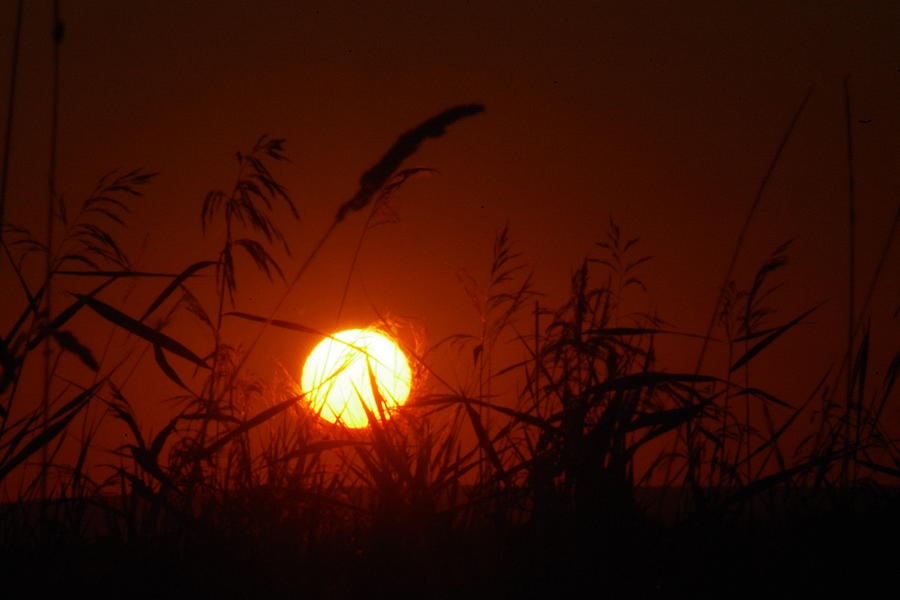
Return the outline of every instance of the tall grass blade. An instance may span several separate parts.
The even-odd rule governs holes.
[[[0,464],[0,482],[4,479],[12,470],[36,452],[45,450],[50,443],[62,433],[71,421],[87,404],[96,391],[103,384],[102,380],[82,392],[47,419],[47,425],[36,435],[17,453],[10,458],[4,458],[3,464]]]
[[[767,347],[782,335],[799,323],[808,316],[821,307],[823,303],[820,304],[810,309],[783,326],[777,328],[761,341],[753,346],[730,367],[729,371],[733,372],[746,364]]]
[[[102,317],[131,333],[146,340],[152,344],[157,345],[203,368],[209,369],[208,365],[199,357],[180,343],[168,336],[143,324],[112,307],[100,301],[85,295],[73,294],[76,298],[83,301],[86,305]]]
[[[480,406],[496,411],[511,417],[517,420],[540,428],[551,433],[556,429],[549,424],[555,420],[559,420],[559,416],[554,419],[546,420],[524,412],[498,405],[463,396],[446,395],[437,395],[420,398],[415,401],[415,406],[453,405],[453,404],[465,406],[469,404]]]
[[[276,458],[276,462],[281,462],[304,457],[314,454],[319,454],[326,451],[351,446],[363,446],[370,445],[370,442],[355,440],[323,440],[310,443],[299,449],[288,452]]]
[[[751,482],[729,497],[723,503],[723,507],[742,501],[776,486],[790,481],[796,476],[809,471],[815,468],[829,465],[843,457],[839,454],[830,454],[814,458],[801,464]]]
[[[199,271],[203,269],[218,264],[214,261],[201,261],[191,265],[179,274],[169,284],[148,307],[138,320],[143,321],[151,314],[185,281]]]
[[[95,372],[99,372],[99,366],[91,350],[82,344],[72,332],[64,330],[52,330],[52,336],[62,349],[71,353],[78,357],[81,362],[91,370]]]
[[[4,234],[6,194],[8,181],[12,134],[14,121],[18,78],[18,69],[21,43],[22,20],[24,0],[17,1],[15,33],[12,51],[10,58],[11,62],[8,97],[3,150],[3,163],[0,172],[0,243],[4,243],[2,238]]]
[[[761,179],[754,198],[737,238],[734,250],[731,257],[717,297],[705,335],[706,339],[701,348],[695,369],[695,373],[701,370],[710,339],[716,322],[718,318],[727,287],[744,244],[745,237],[774,172],[800,118],[813,92],[813,88],[809,88],[787,127],[780,141],[764,175]]]
[[[193,393],[184,383],[178,375],[176,371],[172,368],[160,346],[156,344],[153,345],[154,353],[154,357],[158,365],[164,374],[174,383],[178,386],[187,391]]]
[[[232,316],[256,322],[265,323],[281,328],[323,337],[331,337],[331,336],[315,329],[289,321],[276,319],[269,319],[259,316],[241,312],[234,311],[225,313],[223,316]]]
[[[481,420],[479,413],[474,409],[470,403],[466,403],[465,406],[469,419],[476,434],[480,446],[484,451],[490,462],[501,479],[505,478],[505,471],[491,439],[490,438]]]
[[[733,396],[743,396],[743,395],[760,397],[765,400],[786,408],[793,409],[793,407],[788,403],[769,393],[759,389],[750,387],[752,388],[746,388],[734,393]]]
[[[295,405],[298,399],[296,396],[287,400],[278,403],[273,406],[266,409],[242,423],[234,429],[224,434],[216,440],[207,446],[195,452],[192,456],[197,460],[202,460],[210,457],[228,443],[241,435],[266,422],[278,414]]]

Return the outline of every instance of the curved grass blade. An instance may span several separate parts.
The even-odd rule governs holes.
[[[78,340],[76,336],[69,331],[52,330],[51,333],[53,337],[62,349],[74,354],[90,369],[95,372],[99,372],[99,366],[90,349],[85,346]]]
[[[785,333],[824,304],[820,303],[802,314],[783,326],[777,328],[770,334],[751,348],[731,366],[730,372],[733,372],[748,362],[783,334]]]
[[[79,300],[83,299],[86,305],[103,318],[144,339],[192,362],[203,368],[209,369],[208,365],[199,357],[180,343],[168,336],[147,326],[112,307],[100,301],[85,295],[73,294]]]
[[[649,328],[611,327],[611,328],[589,329],[583,333],[587,336],[619,336],[638,335],[636,336],[663,334],[702,339],[704,339],[704,335],[660,329]],[[709,339],[716,341],[715,337]]]
[[[318,330],[298,324],[293,322],[275,319],[269,319],[259,316],[236,311],[225,313],[224,316],[233,316],[256,322],[264,323],[268,323],[276,327],[292,330],[324,337],[332,337]]]
[[[135,419],[131,412],[130,404],[121,392],[115,385],[111,383],[112,394],[118,400],[121,405],[111,401],[104,400],[107,405],[113,412],[118,419],[125,423],[134,437],[140,448],[146,448],[146,443]]]
[[[293,397],[262,411],[253,417],[244,422],[239,426],[223,435],[208,446],[196,452],[194,456],[197,460],[202,460],[209,457],[220,449],[226,444],[238,436],[260,425],[291,406],[295,405],[300,397]]]
[[[674,428],[688,421],[698,415],[704,408],[706,404],[698,404],[690,406],[657,411],[652,413],[646,413],[640,414],[627,425],[626,431],[635,431],[642,428],[651,427],[661,428],[664,432]]]
[[[13,326],[7,334],[4,340],[7,345],[11,343],[22,326],[27,320],[29,315],[33,313],[36,315],[39,314],[43,295],[46,289],[46,282],[33,297],[26,289],[28,300],[28,304],[23,311]]]
[[[883,411],[887,403],[897,379],[898,372],[900,372],[900,351],[894,355],[890,364],[884,377],[882,388],[882,398],[877,408],[874,412],[877,421],[880,419]]]
[[[862,459],[856,459],[858,463],[874,471],[900,479],[900,468],[893,468]]]
[[[756,388],[747,388],[735,393],[734,396],[749,395],[760,397],[768,401],[779,405],[783,407],[793,409],[793,406],[769,393]]]
[[[545,420],[530,414],[501,406],[487,403],[476,399],[459,396],[434,396],[417,399],[414,406],[433,406],[438,405],[461,404],[466,405],[470,404],[487,407],[517,420],[540,428],[550,433],[554,433],[557,430],[549,424],[553,419]]]
[[[312,454],[318,454],[333,449],[350,446],[361,446],[370,444],[367,442],[352,440],[324,440],[311,443],[300,449],[289,452],[274,459],[276,463],[302,457]]]
[[[477,411],[476,412],[469,402],[464,405],[468,416],[478,439],[480,447],[482,447],[501,479],[505,477],[505,471],[498,455]]]
[[[26,345],[27,350],[33,350],[49,333],[57,330],[74,316],[87,302],[79,298],[69,306],[58,314],[55,318]],[[116,280],[110,279],[97,287],[84,297],[92,297],[104,289]],[[41,293],[44,291],[42,287]]]
[[[131,278],[135,277],[164,278],[177,277],[177,274],[169,273],[144,272],[128,270],[104,271],[98,270],[86,271],[64,270],[56,270],[53,275],[81,276],[84,277],[97,276],[117,278]]]
[[[374,450],[383,457],[402,481],[410,483],[412,479],[408,464],[402,457],[390,438],[386,429],[388,421],[386,414],[386,402],[379,389],[372,369],[368,367],[368,375],[371,389],[380,418],[368,407],[361,394],[357,391],[360,403],[367,416],[368,422],[375,439]]]
[[[214,261],[203,261],[192,264],[181,273],[166,287],[141,316],[139,320],[143,321],[157,308],[187,279],[200,270],[218,264]]]
[[[0,394],[2,394],[9,385],[18,378],[17,374],[19,363],[13,354],[9,349],[5,340],[0,339]],[[0,403],[0,419],[5,419],[8,413],[4,406]]]
[[[743,464],[768,448],[774,448],[778,453],[778,443],[782,436],[805,410],[810,403],[822,388],[830,375],[832,369],[827,369],[813,390],[809,394],[799,409],[795,409],[788,419],[775,431],[770,434],[766,440],[742,460],[741,464]]]
[[[154,356],[158,365],[165,375],[177,385],[192,394],[193,393],[183,382],[176,372],[171,366],[167,360],[159,345],[154,344]]]
[[[592,394],[598,394],[612,391],[636,389],[657,386],[663,384],[677,384],[682,385],[695,396],[699,395],[685,384],[694,383],[714,382],[727,383],[717,377],[703,375],[654,372],[642,372],[605,381],[587,390]]]
[[[15,455],[0,466],[0,482],[16,467],[36,452],[50,444],[56,437],[62,433],[74,417],[87,405],[88,401],[104,382],[100,381],[82,392],[51,416],[48,421],[49,425],[34,437]]]
[[[731,504],[745,500],[777,485],[792,480],[794,476],[809,471],[818,466],[829,465],[849,454],[845,452],[820,456],[801,464],[751,482],[732,495],[723,502],[723,507]]]

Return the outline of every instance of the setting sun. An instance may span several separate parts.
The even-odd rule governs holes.
[[[310,354],[304,365],[301,381],[302,390],[313,410],[328,421],[341,422],[348,427],[355,428],[365,427],[369,421],[361,402],[377,415],[377,408],[370,381],[369,368],[374,376],[379,391],[390,409],[402,403],[408,398],[411,385],[411,371],[405,355],[395,342],[381,332],[369,329],[354,329],[337,333],[318,344]]]

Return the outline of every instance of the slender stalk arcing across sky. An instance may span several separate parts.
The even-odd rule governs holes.
[[[300,266],[296,274],[288,283],[287,287],[265,322],[232,373],[230,384],[235,379],[264,333],[296,285],[339,223],[345,219],[348,213],[357,211],[366,207],[377,193],[381,190],[407,158],[416,152],[425,139],[441,137],[446,133],[446,127],[464,118],[476,115],[484,111],[485,107],[479,104],[469,104],[452,107],[433,117],[401,135],[376,164],[366,171],[360,178],[360,186],[355,195],[340,206],[334,220]]]
[[[461,119],[484,112],[484,105],[470,104],[453,107],[427,120],[416,127],[401,135],[380,160],[360,177],[360,187],[353,197],[341,205],[336,215],[335,222],[341,222],[349,212],[360,210],[369,204],[372,198],[385,184],[400,166],[404,160],[416,152],[421,144],[427,138],[444,136],[446,127]]]

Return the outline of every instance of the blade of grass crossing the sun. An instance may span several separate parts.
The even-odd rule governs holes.
[[[372,394],[380,415],[380,421],[367,405],[358,390],[359,400],[366,414],[376,442],[374,447],[376,451],[382,453],[402,481],[412,483],[412,476],[409,470],[409,466],[395,446],[386,428],[389,422],[386,413],[386,402],[378,387],[378,383],[370,366],[367,370]]]
[[[271,323],[297,283],[317,256],[336,228],[344,219],[349,212],[360,210],[369,204],[375,194],[383,187],[403,161],[413,154],[425,138],[442,136],[447,126],[461,119],[484,111],[484,105],[471,104],[453,107],[426,121],[410,131],[402,135],[379,161],[361,176],[359,189],[353,198],[341,205],[334,219],[309,252],[271,311],[269,318],[262,320],[263,324],[229,377],[229,387],[241,371],[261,338],[267,326]]]
[[[372,368],[371,361],[371,355],[365,351],[365,357],[367,374],[371,391],[382,423],[387,423],[387,403],[380,390],[379,383]],[[359,398],[362,402],[362,397]]]

